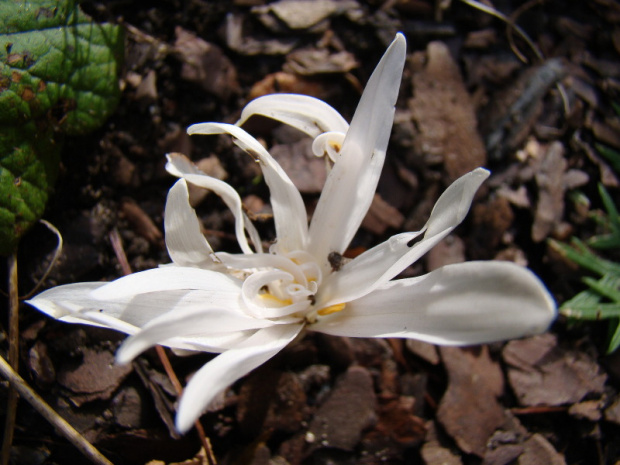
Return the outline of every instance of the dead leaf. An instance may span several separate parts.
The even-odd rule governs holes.
[[[558,346],[556,336],[552,334],[544,334],[539,336],[508,342],[503,351],[503,357],[508,367],[508,378],[512,388],[521,405],[526,406],[544,405],[555,406],[579,402],[587,395],[598,395],[602,394],[607,377],[596,362],[584,350],[567,350]]]
[[[238,83],[236,69],[232,63],[219,47],[202,39],[178,26],[175,29],[175,51],[182,61],[181,76],[184,80],[198,84],[207,92],[224,100],[240,92],[240,88]]]
[[[326,49],[309,48],[305,49],[296,50],[287,55],[287,60],[283,67],[284,72],[290,72],[302,75],[312,75],[328,73],[346,73],[359,66],[353,55],[347,51],[343,51],[332,53]]]
[[[248,100],[254,99],[264,95],[275,93],[296,93],[308,95],[324,100],[330,95],[330,90],[324,85],[319,82],[304,78],[293,73],[281,71],[274,73],[268,75],[260,81],[253,85],[248,95]]]
[[[437,351],[437,347],[434,345],[423,341],[419,341],[414,339],[407,339],[405,343],[406,347],[414,354],[428,362],[433,365],[437,365],[440,361],[439,355]]]
[[[462,460],[458,453],[447,445],[446,438],[442,436],[438,430],[435,422],[429,421],[427,424],[427,431],[426,440],[420,451],[423,460],[426,465],[462,465]]]
[[[371,232],[378,235],[383,235],[388,228],[400,229],[404,221],[404,217],[399,211],[384,200],[380,195],[376,193],[373,198],[371,205],[362,223],[362,227]]]
[[[467,453],[483,457],[487,448],[487,442],[490,437],[505,421],[504,409],[496,398],[503,394],[503,375],[498,363],[491,360],[487,345],[473,348],[465,349],[453,347],[441,347],[440,352],[448,374],[449,380],[448,387],[440,403],[437,413],[437,418],[449,435],[453,437],[460,449]]]
[[[567,163],[564,157],[564,148],[562,144],[556,141],[549,145],[537,167],[535,178],[538,186],[538,201],[536,207],[535,216],[532,228],[532,239],[536,242],[540,242],[545,239],[550,235],[554,228],[558,226],[563,217],[564,211],[564,200],[565,186],[564,179]]]
[[[264,25],[275,32],[282,32],[278,20],[284,23],[289,29],[296,30],[305,30],[310,29],[314,32],[325,30],[327,27],[325,20],[338,14],[344,14],[351,15],[360,10],[359,4],[353,0],[281,0],[267,5],[252,8],[252,13],[256,14]]]
[[[465,261],[465,245],[462,239],[454,235],[449,235],[443,240],[429,251],[425,257],[427,267],[429,272],[446,265],[451,264],[460,263]]]
[[[472,100],[465,87],[458,66],[452,57],[446,45],[440,42],[431,42],[427,47],[425,60],[418,55],[418,61],[425,64],[416,68],[412,77],[414,97],[407,102],[414,122],[418,132],[415,141],[415,156],[433,157],[442,161],[450,182],[475,168],[486,164],[486,154],[483,142],[478,132],[476,113]]]
[[[536,433],[523,444],[524,448],[524,452],[519,457],[517,464],[520,465],[565,465],[566,463],[563,456],[557,452],[551,444],[540,434]]]
[[[271,154],[281,166],[301,193],[314,194],[321,192],[327,176],[325,161],[321,158],[315,156],[312,151],[312,140],[309,138],[303,138],[296,142],[275,145],[270,150]]]
[[[616,396],[616,398],[610,406],[605,409],[604,416],[605,420],[616,424],[620,426],[620,396]]]
[[[226,42],[228,47],[238,53],[244,55],[256,55],[260,54],[275,55],[284,55],[290,52],[297,43],[297,39],[281,38],[260,38],[244,36],[243,31],[243,16],[235,13],[228,13],[226,17],[225,30]]]

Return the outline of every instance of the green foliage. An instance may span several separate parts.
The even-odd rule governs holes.
[[[20,237],[43,213],[48,196],[57,176],[62,138],[63,134],[83,134],[100,126],[115,108],[119,100],[118,73],[123,53],[123,36],[121,27],[108,24],[96,24],[79,9],[75,0],[1,0],[0,5],[0,255],[7,255],[14,251]]]
[[[601,235],[595,236],[588,241],[588,245],[574,237],[569,245],[550,240],[550,245],[564,256],[582,267],[599,276],[598,280],[587,276],[582,281],[589,287],[562,304],[560,308],[560,313],[572,319],[579,320],[595,320],[608,319],[610,332],[608,348],[608,354],[620,347],[620,264],[603,258],[593,252],[590,247],[603,250],[620,249],[620,220],[617,208],[609,194],[603,186],[599,184],[599,192],[606,211],[592,216],[607,232]]]

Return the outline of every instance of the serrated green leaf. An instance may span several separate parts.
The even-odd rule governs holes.
[[[0,255],[7,255],[14,250],[20,237],[42,214],[57,172],[62,134],[83,134],[100,126],[116,107],[119,99],[118,74],[123,52],[123,35],[120,27],[108,24],[96,24],[80,10],[74,0],[2,0],[0,4]]]

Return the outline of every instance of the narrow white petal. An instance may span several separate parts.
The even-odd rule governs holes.
[[[214,297],[240,295],[241,281],[219,272],[189,267],[181,267],[173,265],[148,270],[131,274],[118,279],[98,288],[90,294],[93,299],[102,301],[123,299],[127,297],[131,298],[140,294],[178,290],[202,290],[212,292]]]
[[[309,329],[335,335],[362,337],[401,337],[417,339],[437,344],[454,345],[466,345],[492,342],[536,334],[545,331],[556,316],[556,307],[553,299],[538,278],[527,269],[510,262],[489,261],[485,262],[469,262],[446,266],[421,277],[392,281],[362,298],[347,304],[344,310],[322,318]]]
[[[422,230],[418,232],[398,234],[360,255],[326,278],[317,295],[317,306],[325,306],[357,299],[386,283],[422,256],[450,233],[462,222],[468,212],[476,191],[489,174],[487,170],[479,168],[454,181],[440,197],[433,209],[430,218]],[[414,242],[421,233],[425,233],[421,241]]]
[[[294,94],[271,94],[256,99],[250,102],[243,110],[240,118],[235,125],[242,126],[252,115],[261,115],[281,122],[296,128],[314,138],[324,132],[333,131],[346,132],[349,126],[345,119],[331,106],[320,100],[310,96]]]
[[[257,237],[254,227],[249,221],[243,212],[241,199],[233,187],[225,182],[212,177],[205,174],[201,171],[185,156],[178,154],[167,154],[168,162],[166,166],[167,171],[171,174],[178,177],[183,178],[190,183],[208,190],[212,191],[221,198],[231,211],[235,218],[235,233],[241,249],[245,253],[253,253],[251,248],[244,233],[244,229],[248,230],[250,237]],[[260,241],[253,243],[258,251],[260,248]]]
[[[230,134],[235,140],[236,144],[256,159],[260,165],[267,184],[269,188],[279,249],[282,254],[290,251],[304,249],[307,241],[308,230],[306,209],[301,195],[288,176],[281,167],[262,145],[244,130],[236,126],[222,123],[203,123],[190,126],[187,131],[190,135],[195,134]]]
[[[327,179],[311,223],[309,251],[319,259],[325,270],[329,267],[327,257],[330,252],[343,253],[358,229],[372,201],[381,172],[390,135],[406,54],[406,42],[403,35],[398,34],[375,69],[362,96],[344,141],[340,154]]]
[[[193,266],[203,268],[211,268],[214,264],[212,257],[213,251],[211,247],[201,231],[200,225],[195,212],[189,203],[189,193],[185,179],[180,179],[170,189],[167,197],[164,220],[165,236],[167,250],[173,262],[180,266]]]
[[[302,324],[294,325],[279,325],[260,330],[251,337],[236,347],[221,354],[201,368],[192,378],[185,389],[180,401],[176,421],[177,429],[183,433],[189,430],[205,409],[218,394],[237,380],[265,362],[274,356],[293,340],[303,328]]]
[[[236,311],[222,308],[210,308],[198,301],[166,313],[146,324],[141,331],[126,340],[119,349],[116,355],[117,363],[127,363],[144,351],[157,344],[165,345],[169,339],[189,336],[206,337],[212,335],[218,335],[268,327],[276,324],[269,320],[253,318]]]
[[[85,309],[98,310],[99,303],[92,299],[91,292],[96,290],[106,284],[105,282],[85,282],[58,286],[45,291],[25,302],[53,318],[69,322],[78,322],[71,318]]]
[[[212,308],[224,308],[231,319],[246,322],[224,331],[206,328],[196,324],[194,334],[166,340],[164,345],[172,348],[218,352],[229,348],[252,334],[247,328],[259,328],[272,323],[253,320],[243,307],[241,296],[241,282],[220,273],[194,268],[183,268],[172,265],[127,276],[111,283],[81,283],[55,287],[38,295],[27,302],[43,312],[64,322],[86,324],[105,327],[133,335],[154,321],[165,319],[175,320],[176,316],[186,320],[190,314]]]

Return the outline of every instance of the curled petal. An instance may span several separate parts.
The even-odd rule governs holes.
[[[292,275],[295,280],[304,286],[308,285],[302,268],[289,259],[280,255],[262,253],[249,255],[239,254],[230,254],[223,252],[219,252],[215,255],[225,265],[229,267],[241,270],[260,269],[266,269],[271,268],[284,270]]]
[[[253,100],[243,109],[241,117],[235,125],[242,126],[252,115],[261,115],[281,122],[299,130],[314,138],[324,132],[333,131],[346,132],[349,126],[345,119],[334,109],[325,102],[310,96],[294,94],[270,94]]]
[[[314,139],[312,146],[313,154],[318,157],[321,157],[327,154],[332,162],[335,162],[342,147],[346,134],[341,132],[332,131],[321,134]]]
[[[479,168],[454,181],[440,197],[433,209],[429,220],[421,231],[396,235],[362,254],[343,266],[339,271],[332,273],[327,277],[317,296],[317,306],[325,306],[345,302],[359,298],[389,281],[422,256],[450,233],[462,222],[468,212],[476,191],[489,174],[487,170]],[[423,233],[423,237],[419,242],[415,240]]]
[[[202,123],[193,125],[188,128],[188,134],[218,134],[227,133],[235,138],[235,143],[259,162],[267,184],[269,186],[278,243],[281,253],[305,248],[307,240],[307,214],[301,195],[288,176],[281,167],[271,156],[258,141],[242,129],[236,126],[222,123]]]
[[[362,96],[344,141],[339,155],[327,179],[310,226],[309,252],[319,259],[324,271],[329,269],[328,255],[332,252],[343,253],[359,227],[372,201],[382,168],[389,139],[406,55],[406,43],[402,34],[398,34],[375,69]]]
[[[189,196],[188,189],[185,179],[179,179],[170,190],[167,197],[164,220],[164,225],[166,237],[166,247],[173,262],[180,266],[193,266],[201,268],[211,268],[214,264],[212,257],[213,250],[202,233],[195,211],[189,204]]]
[[[392,281],[360,299],[348,303],[344,310],[322,318],[309,329],[339,336],[370,337],[400,337],[417,339],[436,344],[451,345],[467,345],[485,343],[532,335],[545,331],[556,316],[556,307],[553,299],[538,278],[527,269],[510,262],[490,261],[486,262],[469,262],[446,266],[420,277]]]
[[[202,412],[221,391],[255,368],[266,362],[294,340],[303,328],[303,324],[292,324],[288,325],[279,325],[259,330],[252,336],[234,348],[223,353],[208,363],[195,373],[185,389],[181,398],[176,419],[176,427],[182,434],[190,429],[192,425]]]
[[[235,218],[235,231],[238,242],[243,252],[249,254],[253,253],[244,234],[244,229],[248,230],[249,235],[253,240],[255,246],[259,251],[261,246],[260,242],[253,239],[259,236],[252,225],[243,212],[241,199],[233,187],[222,181],[207,175],[201,171],[186,157],[180,154],[173,153],[167,155],[168,161],[166,168],[169,173],[175,176],[183,178],[188,182],[195,185],[214,192],[221,198],[231,211]]]
[[[249,276],[245,281],[242,290],[242,294],[243,300],[250,313],[258,318],[276,318],[288,316],[294,313],[304,311],[310,307],[310,301],[306,299],[301,301],[293,302],[289,300],[282,300],[284,296],[280,296],[276,293],[264,293],[260,290],[274,282],[277,287],[277,281],[283,281],[285,287],[293,282],[293,276],[286,272],[278,270],[266,271],[256,272]]]

